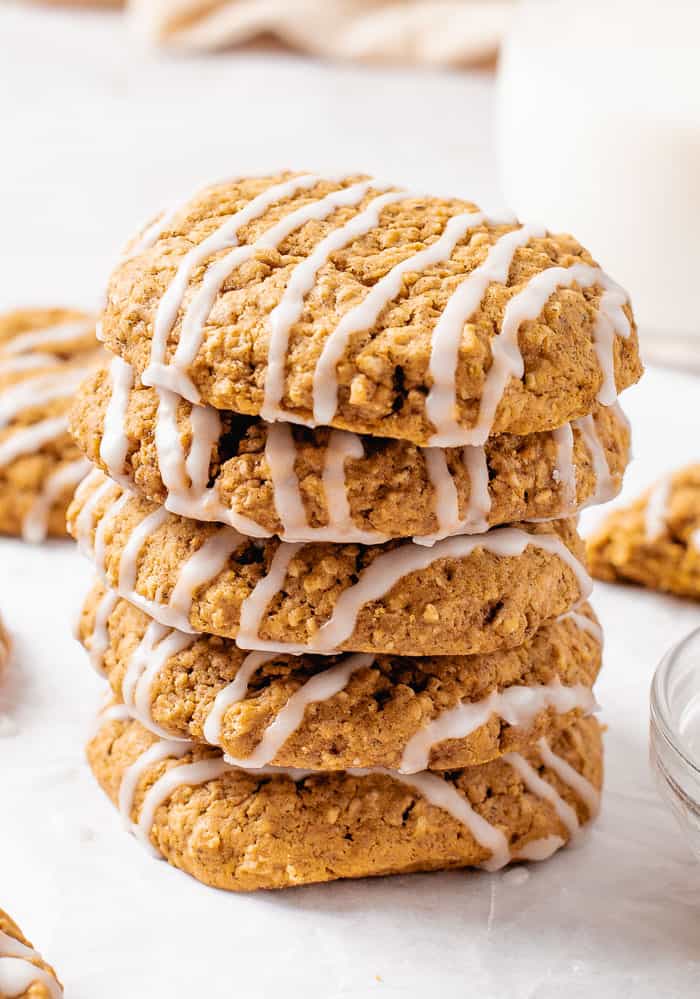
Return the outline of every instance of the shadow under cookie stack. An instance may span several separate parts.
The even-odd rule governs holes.
[[[72,414],[73,436],[96,467],[79,489],[69,514],[70,530],[95,563],[99,578],[83,609],[79,637],[113,693],[87,749],[94,775],[140,839],[171,863],[210,885],[235,890],[274,888],[339,878],[473,866],[496,870],[512,860],[543,860],[577,835],[598,809],[603,752],[592,687],[601,663],[601,631],[586,601],[591,588],[575,523],[578,509],[616,494],[629,456],[629,431],[615,398],[642,373],[628,299],[573,238],[485,215],[469,202],[426,197],[363,179],[288,174],[217,183],[163,214],[128,247],[109,284],[101,337],[115,359],[83,385]]]

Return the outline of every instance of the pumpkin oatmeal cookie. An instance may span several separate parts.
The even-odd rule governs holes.
[[[406,772],[476,765],[535,743],[542,736],[550,737],[596,707],[591,689],[601,665],[602,635],[590,606],[544,626],[519,648],[471,656],[438,656],[415,658],[385,655],[298,656],[270,653],[245,653],[230,640],[209,636],[195,637],[156,626],[148,616],[98,583],[87,597],[79,625],[79,637],[97,669],[106,676],[116,697],[149,729],[166,737],[185,738],[217,746],[243,766],[258,767],[270,764],[320,770],[336,770],[356,766],[381,766]]]
[[[0,999],[60,999],[63,995],[63,990],[52,967],[45,962],[38,952],[34,950],[17,925],[6,912],[0,909]]]
[[[602,749],[599,725],[594,718],[580,719],[552,740],[479,766],[447,771],[402,775],[380,768],[360,768],[329,773],[271,768],[255,772],[230,765],[217,751],[185,743],[161,741],[118,707],[107,709],[87,751],[89,763],[100,785],[146,845],[175,866],[211,886],[236,891],[284,887],[338,879],[477,866],[493,870],[519,859],[545,859],[567,842],[596,814],[602,780]]]
[[[637,583],[650,588],[700,600],[700,464],[693,464],[665,477],[631,504],[613,510],[588,542],[589,559],[594,576],[605,581],[623,581]]]
[[[584,506],[607,501],[618,492],[629,457],[630,439],[628,424],[619,407],[596,407],[593,413],[556,430],[520,436],[505,434],[490,438],[485,445],[446,449],[422,448],[407,441],[359,435],[326,428],[312,429],[198,407],[166,391],[141,386],[129,365],[115,357],[110,367],[94,373],[81,388],[71,416],[71,429],[83,453],[107,474],[169,510],[197,520],[223,522],[253,536],[277,535],[287,541],[321,541],[379,543],[393,538],[412,537],[429,542],[454,534],[475,533],[519,520],[568,517]]]
[[[176,391],[189,400],[274,421],[301,422],[439,446],[481,445],[491,434],[549,431],[592,412],[597,401],[607,405],[641,376],[636,330],[626,293],[607,276],[572,236],[551,234],[542,227],[487,216],[469,201],[433,197],[383,186],[362,176],[331,179],[287,172],[273,176],[242,178],[211,185],[158,217],[130,246],[110,279],[104,322],[105,343],[136,368],[144,383]]]
[[[74,310],[54,308],[17,310],[0,316],[0,533],[20,536],[29,541],[40,541],[47,537],[64,537],[66,509],[77,484],[87,473],[89,466],[68,432],[68,410],[80,383],[100,362],[101,352],[95,337],[95,318]]]
[[[96,470],[82,484],[68,513],[70,532],[90,555],[109,586],[163,624],[188,632],[202,632],[234,638],[240,646],[250,650],[329,653],[338,651],[389,652],[404,655],[469,654],[520,645],[545,622],[564,613],[590,594],[590,579],[583,565],[583,546],[572,520],[497,528],[485,534],[448,538],[429,548],[405,541],[376,545],[293,544],[249,539],[231,528],[199,523],[177,516],[126,491]]]

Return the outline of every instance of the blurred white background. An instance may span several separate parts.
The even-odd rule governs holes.
[[[244,52],[181,57],[159,53],[134,40],[119,14],[72,11],[0,4],[0,119],[3,123],[2,162],[4,280],[0,286],[0,305],[44,299],[91,305],[97,301],[108,270],[126,239],[164,205],[209,180],[234,174],[282,168],[369,171],[419,189],[464,195],[497,209],[500,205],[494,139],[494,81],[487,73],[375,68],[325,64],[295,55]]]

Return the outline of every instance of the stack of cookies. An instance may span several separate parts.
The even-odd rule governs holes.
[[[512,860],[543,859],[572,838],[597,810],[603,755],[592,687],[601,663],[601,631],[586,600],[591,590],[575,513],[617,493],[629,455],[629,428],[614,400],[642,372],[628,299],[573,238],[486,215],[468,202],[422,196],[356,176],[332,179],[290,173],[214,184],[163,214],[129,247],[110,280],[102,336],[114,359],[83,386],[72,415],[73,436],[96,468],[80,487],[68,516],[71,532],[94,561],[99,578],[83,609],[79,637],[113,692],[87,750],[91,768],[134,832],[159,855],[208,884],[235,890],[279,887],[338,878],[477,865],[493,871]]]

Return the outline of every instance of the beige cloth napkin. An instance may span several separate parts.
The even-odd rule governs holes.
[[[484,62],[494,57],[513,6],[513,0],[129,0],[130,15],[139,33],[153,41],[186,50],[212,50],[241,45],[262,38],[273,38],[289,47],[328,57],[390,63],[456,66]]]

